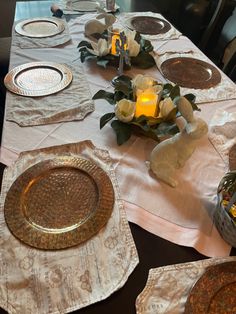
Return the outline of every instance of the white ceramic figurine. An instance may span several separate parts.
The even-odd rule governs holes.
[[[85,32],[84,30],[85,36],[89,37],[92,34],[96,33],[101,34],[107,29],[113,25],[116,20],[116,18],[111,14],[105,13],[101,13],[95,18],[97,19],[92,19],[87,22],[86,21],[85,28]],[[104,22],[98,21],[101,20],[104,19]]]
[[[163,141],[156,146],[151,153],[150,160],[150,169],[153,171],[157,178],[163,181],[173,187],[176,187],[178,183],[176,179],[174,178],[175,170],[184,166],[186,161],[190,158],[196,147],[197,143],[196,139],[199,139],[207,133],[208,129],[206,122],[199,118],[195,118],[194,116],[192,107],[189,101],[184,97],[180,97],[177,103],[178,109],[182,116],[186,121],[184,128],[177,134],[171,138]]]

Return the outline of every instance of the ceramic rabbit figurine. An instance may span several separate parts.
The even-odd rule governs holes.
[[[101,13],[95,18],[97,19],[93,19],[85,23],[85,32],[84,30],[85,36],[87,36],[88,37],[93,34],[98,33],[96,34],[101,34],[107,29],[113,25],[116,20],[116,18],[111,14],[105,13]],[[105,20],[105,24],[100,21],[99,20],[99,19],[103,19]]]
[[[195,149],[197,142],[196,140],[200,138],[207,133],[208,129],[207,124],[202,119],[194,117],[192,107],[189,101],[184,97],[180,97],[177,103],[178,110],[186,121],[184,128],[177,134],[175,136],[160,143],[155,147],[151,153],[150,160],[150,167],[158,179],[163,181],[173,187],[176,187],[178,183],[174,178],[175,170],[184,166],[186,161],[190,158]]]

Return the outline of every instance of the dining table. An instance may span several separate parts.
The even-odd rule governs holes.
[[[133,134],[123,145],[118,145],[116,135],[109,123],[100,128],[100,118],[115,109],[104,99],[94,99],[94,95],[101,90],[112,93],[114,89],[113,83],[118,74],[118,66],[101,67],[93,60],[81,60],[78,44],[86,40],[84,27],[96,19],[98,12],[80,12],[69,6],[74,1],[45,1],[18,1],[16,5],[15,21],[12,30],[12,43],[9,70],[18,69],[16,76],[23,73],[31,63],[35,66],[51,67],[56,62],[58,72],[68,81],[63,89],[43,96],[35,85],[36,97],[28,91],[19,92],[21,79],[17,88],[7,91],[0,155],[0,162],[6,165],[2,181],[0,208],[0,253],[1,257],[0,272],[0,313],[79,313],[83,314],[116,313],[138,314],[165,313],[184,313],[184,304],[193,285],[208,267],[222,263],[236,263],[236,249],[222,238],[214,223],[214,215],[217,203],[217,189],[221,180],[229,170],[229,151],[236,142],[236,85],[185,36],[160,14],[153,12],[132,12],[123,1],[116,1],[115,26],[127,29],[131,20],[138,16],[160,20],[169,27],[167,31],[159,34],[142,34],[153,46],[152,54],[155,65],[146,70],[133,66],[129,69],[124,68],[124,74],[134,79],[139,74],[151,76],[160,84],[174,83],[163,69],[163,63],[176,57],[180,63],[184,57],[192,62],[190,66],[205,66],[207,73],[214,73],[212,85],[207,86],[209,77],[204,82],[204,77],[197,80],[200,87],[180,86],[181,94],[194,94],[199,111],[194,111],[194,116],[202,119],[208,124],[208,133],[199,140],[195,151],[183,168],[176,170],[179,185],[174,188],[157,179],[148,167],[151,151],[159,144],[153,139],[140,134]],[[48,240],[37,242],[37,230],[32,231],[31,244],[17,239],[25,239],[23,224],[17,229],[19,236],[15,237],[8,229],[6,222],[14,228],[18,218],[10,213],[23,200],[14,201],[19,189],[13,184],[23,184],[22,174],[26,173],[30,182],[34,182],[32,175],[40,176],[38,163],[46,167],[52,167],[49,161],[59,157],[59,162],[73,164],[76,169],[83,167],[74,161],[78,156],[95,163],[95,180],[98,191],[108,195],[105,204],[113,197],[114,206],[113,211],[107,219],[107,224],[89,239],[84,239],[77,245],[68,245],[70,238],[55,242],[49,231]],[[19,31],[20,23],[33,18],[52,18],[50,7],[55,2],[64,13],[58,20],[58,25],[64,24],[64,31],[49,38],[28,37]],[[36,202],[43,195],[45,207],[50,201],[50,185],[46,184],[43,193],[31,198]],[[78,184],[87,198],[81,197],[78,201],[86,204],[94,198],[79,183],[71,183],[72,191]],[[44,87],[50,85],[51,79],[50,75],[42,77]],[[58,222],[69,219],[58,209]],[[64,197],[59,189],[57,206],[61,208],[60,200]],[[103,178],[100,182],[96,175],[102,168]],[[112,183],[114,194],[109,192],[110,187],[107,175]],[[33,88],[29,77],[26,88]],[[182,72],[173,78],[178,80],[183,77]],[[100,5],[104,8],[106,3],[100,0]],[[37,220],[44,214],[39,212]]]

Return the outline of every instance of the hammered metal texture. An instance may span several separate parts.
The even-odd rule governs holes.
[[[84,12],[96,12],[98,7],[100,6],[98,1],[91,1],[87,0],[85,1],[78,1],[73,3],[73,1],[70,6],[70,7],[72,10]]]
[[[64,23],[62,20],[55,18],[32,18],[34,19],[29,19],[19,22],[15,27],[15,31],[19,34],[27,37],[40,38],[53,36],[58,34],[64,31],[65,27]]]
[[[185,314],[228,314],[236,313],[236,262],[235,261],[231,262],[228,262],[208,267],[206,271],[196,283],[192,289],[188,297],[185,308]]]
[[[52,94],[62,90],[68,86],[71,82],[73,77],[71,70],[64,65],[51,62],[33,62],[24,64],[13,69],[7,74],[4,80],[4,83],[7,89],[16,94],[24,96],[33,97],[43,96]]]
[[[143,34],[155,35],[156,34],[162,34],[167,32],[171,29],[171,25],[166,21],[162,19],[154,17],[148,16],[136,16],[138,17],[133,17],[129,22],[129,23],[133,29]]]
[[[43,161],[33,166],[20,175],[12,185],[7,194],[4,209],[6,223],[13,234],[19,239],[25,243],[34,247],[42,249],[60,249],[73,246],[87,240],[101,229],[105,225],[109,218],[113,209],[114,201],[114,194],[112,184],[108,176],[100,167],[88,160],[80,158],[66,157],[61,157],[56,159]]]
[[[230,171],[236,170],[236,145],[233,145],[229,152],[229,167]]]
[[[177,57],[175,58],[171,58],[165,61],[161,65],[161,70],[164,76],[169,80],[183,87],[193,88],[198,89],[207,89],[216,85],[221,81],[221,77],[220,73],[214,66],[203,61],[194,58],[182,57]]]

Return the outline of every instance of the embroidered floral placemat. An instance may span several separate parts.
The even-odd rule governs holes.
[[[1,258],[0,295],[0,306],[10,313],[62,313],[74,311],[104,299],[123,286],[138,263],[138,257],[135,245],[131,234],[122,203],[120,199],[118,186],[111,159],[108,152],[97,148],[88,140],[80,143],[51,147],[22,153],[17,161],[4,172],[0,205],[0,254]],[[95,163],[105,171],[112,182],[115,194],[115,202],[112,215],[105,227],[89,240],[82,244],[69,249],[53,251],[38,250],[23,244],[10,233],[4,218],[4,201],[8,190],[16,178],[29,167],[40,161],[57,157],[61,155],[87,158]]]

